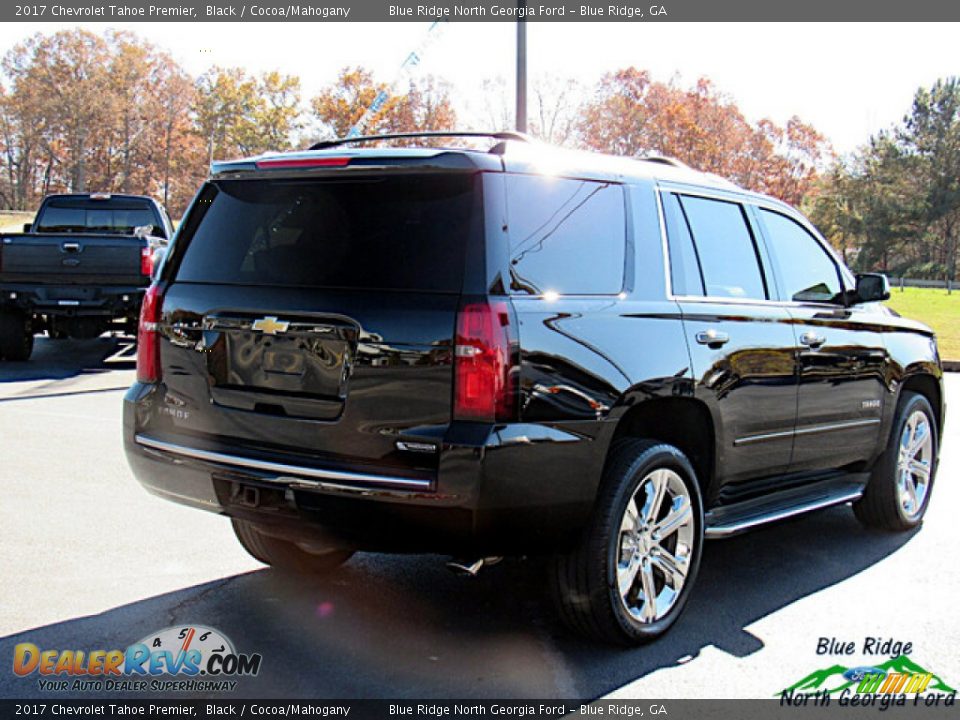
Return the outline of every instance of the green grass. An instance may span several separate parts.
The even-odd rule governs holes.
[[[940,289],[907,287],[902,291],[895,286],[891,290],[891,299],[887,304],[903,316],[918,320],[933,328],[937,334],[940,352],[942,359],[960,361],[960,290],[955,290],[949,296],[946,290]]]

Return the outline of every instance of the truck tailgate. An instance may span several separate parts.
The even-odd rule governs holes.
[[[52,234],[33,233],[3,236],[0,252],[0,282],[36,282],[65,284],[89,282],[94,277],[99,284],[137,284],[143,281],[141,273],[141,253],[146,241],[136,236],[72,234]]]

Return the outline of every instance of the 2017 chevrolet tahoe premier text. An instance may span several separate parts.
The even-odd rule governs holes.
[[[125,451],[139,480],[158,496],[229,516],[242,546],[262,562],[309,573],[330,570],[358,550],[447,553],[474,567],[487,557],[526,554],[549,556],[559,613],[572,628],[601,639],[630,643],[662,635],[682,612],[696,577],[703,541],[830,505],[852,502],[855,515],[868,526],[903,531],[920,524],[931,497],[944,412],[941,365],[932,331],[881,306],[889,291],[882,275],[852,275],[807,220],[789,206],[664,159],[633,161],[560,151],[502,132],[490,152],[442,147],[382,148],[355,141],[322,143],[308,151],[214,164],[144,302],[139,334],[138,379],[125,398]]]

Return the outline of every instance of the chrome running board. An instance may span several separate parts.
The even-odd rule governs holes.
[[[721,538],[730,537],[755,527],[789,518],[813,511],[856,500],[862,496],[865,483],[849,481],[833,483],[828,488],[820,484],[814,489],[801,489],[784,497],[765,498],[744,503],[739,507],[735,505],[717,508],[706,514],[705,521],[705,538]]]

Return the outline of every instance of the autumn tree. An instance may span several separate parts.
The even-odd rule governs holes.
[[[579,128],[581,142],[588,148],[628,156],[667,155],[701,170],[724,176],[746,187],[775,195],[796,205],[811,188],[818,172],[832,156],[829,146],[817,131],[797,118],[791,118],[784,129],[767,119],[751,125],[732,100],[721,93],[705,78],[700,78],[692,88],[682,88],[674,81],[666,83],[653,80],[648,72],[631,67],[605,75],[582,112]]]
[[[371,72],[363,68],[343,68],[334,83],[324,89],[310,101],[311,112],[318,126],[318,135],[328,137],[344,137],[364,116],[381,93],[385,96],[378,108],[367,117],[362,131],[367,134],[446,130],[455,127],[456,119],[448,84],[431,76],[410,80],[401,93],[392,92],[387,84],[375,81]]]
[[[109,113],[108,124],[102,126],[96,149],[103,155],[97,165],[100,172],[93,185],[99,188],[116,187],[124,193],[131,193],[134,187],[141,187],[149,180],[142,175],[150,166],[154,150],[153,141],[158,129],[151,100],[153,75],[157,70],[158,60],[151,45],[137,41],[132,34],[108,32],[107,39],[111,49],[108,71],[110,78],[110,91],[102,94],[101,101]]]
[[[160,184],[159,192],[164,205],[177,214],[185,207],[206,175],[208,166],[206,148],[202,139],[196,131],[192,111],[197,103],[196,88],[193,79],[169,57],[165,56],[156,78],[157,84],[155,111],[159,127],[156,151],[156,181]]]
[[[32,207],[39,183],[46,187],[53,161],[53,157],[47,144],[43,118],[39,106],[27,92],[11,93],[0,86],[0,132],[2,136],[4,183],[1,190],[4,207],[21,210]]]
[[[208,162],[224,157],[256,154],[271,150],[280,151],[291,147],[293,133],[301,127],[300,84],[299,78],[274,72],[266,72],[258,78],[250,75],[240,68],[225,68],[215,67],[198,78],[195,111],[197,128],[206,143]]]
[[[44,150],[50,160],[66,168],[70,187],[81,191],[86,188],[88,164],[98,145],[97,131],[111,123],[111,103],[105,102],[104,89],[109,87],[109,47],[104,39],[88,31],[79,29],[47,35],[37,35],[14,47],[4,58],[3,69],[12,87],[11,93],[24,115],[42,117]]]

